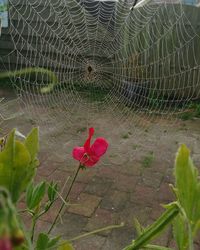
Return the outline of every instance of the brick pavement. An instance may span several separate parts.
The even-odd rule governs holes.
[[[110,225],[124,223],[126,224],[123,228],[102,232],[79,241],[75,242],[75,249],[79,250],[90,249],[121,249],[135,237],[135,231],[133,225],[134,218],[137,218],[143,225],[147,226],[162,213],[163,209],[159,203],[169,202],[173,197],[168,184],[164,178],[164,174],[160,170],[144,169],[141,162],[132,162],[132,172],[130,166],[122,170],[120,166],[111,167],[109,166],[101,166],[101,164],[94,168],[85,170],[80,174],[70,196],[70,205],[66,209],[62,215],[62,222],[59,222],[54,232],[56,234],[62,234],[64,238],[69,239],[81,234],[87,232]],[[70,166],[67,170],[55,166],[63,164],[57,163],[47,161],[42,164],[39,170],[38,180],[45,179],[50,180],[55,179],[59,182],[61,187],[69,176],[73,177],[73,170]],[[45,229],[55,216],[57,210],[60,204],[58,202],[49,213],[42,218],[37,230]],[[158,241],[165,245],[172,240],[169,234],[166,234]]]
[[[62,221],[59,221],[53,233],[63,235],[65,239],[70,239],[81,234],[103,227],[124,222],[125,224],[123,228],[102,232],[84,239],[74,242],[75,250],[120,250],[129,243],[136,235],[133,225],[133,221],[135,217],[145,226],[149,225],[162,213],[163,209],[160,204],[167,203],[174,199],[168,183],[173,183],[173,166],[175,155],[179,143],[185,143],[191,148],[196,164],[200,167],[200,153],[199,124],[197,131],[193,129],[189,132],[184,131],[181,125],[166,132],[166,126],[159,128],[155,124],[149,128],[147,132],[132,136],[127,139],[123,139],[120,135],[111,137],[108,130],[103,136],[110,139],[111,143],[109,151],[99,164],[93,168],[82,171],[79,175],[70,196],[70,205],[68,205],[62,215]],[[49,181],[56,180],[62,188],[67,179],[71,180],[77,164],[71,157],[71,151],[74,146],[79,144],[85,140],[87,133],[82,131],[79,142],[75,141],[69,141],[66,145],[61,136],[59,144],[63,145],[62,150],[55,151],[50,149],[42,148],[39,158],[41,163],[38,172],[36,180],[40,181],[45,179]],[[36,227],[39,232],[48,228],[56,213],[60,205],[59,200],[50,211],[41,220]],[[155,242],[167,246],[173,246],[174,244],[170,231],[166,229],[166,232]],[[154,155],[152,164],[144,164],[144,159],[152,150]],[[196,245],[197,250],[200,249],[199,245]]]

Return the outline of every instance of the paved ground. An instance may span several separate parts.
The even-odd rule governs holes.
[[[200,154],[199,139],[200,133],[199,121],[193,121],[195,122],[181,123],[167,130],[166,125],[158,129],[156,123],[149,126],[148,130],[138,137],[130,135],[127,139],[122,138],[120,141],[121,146],[118,153],[114,155],[108,152],[106,159],[95,168],[86,170],[81,173],[74,187],[70,200],[72,204],[63,215],[62,225],[57,226],[56,232],[62,234],[68,239],[72,238],[82,233],[97,229],[108,225],[125,223],[125,227],[108,232],[105,232],[89,238],[76,242],[76,249],[121,249],[133,239],[135,234],[133,226],[133,220],[135,216],[143,225],[147,225],[159,216],[163,210],[160,204],[166,203],[174,199],[168,183],[173,182],[173,164],[176,151],[180,142],[185,142],[191,148],[195,162],[200,166]],[[54,163],[46,161],[42,165],[39,172],[40,179],[46,178],[50,180],[55,179],[59,180],[62,186],[67,176],[71,176],[76,162],[72,165],[66,165],[66,161],[55,161]],[[157,242],[169,247],[172,244],[170,230]],[[47,222],[51,221],[52,214],[43,219]],[[86,137],[86,132],[84,132],[82,137]],[[133,144],[130,150],[130,144]]]
[[[173,165],[176,152],[180,143],[185,143],[190,147],[195,163],[200,167],[200,121],[196,120],[184,122],[178,121],[172,125],[170,120],[156,120],[141,127],[136,127],[116,126],[108,120],[108,116],[102,114],[98,114],[88,122],[87,126],[94,126],[96,130],[95,136],[105,136],[110,143],[109,150],[101,162],[93,168],[82,171],[79,176],[70,196],[70,204],[64,212],[54,232],[63,235],[66,239],[70,239],[83,233],[113,224],[125,223],[124,227],[110,231],[100,233],[95,235],[75,242],[74,245],[76,250],[98,250],[102,249],[115,250],[121,249],[135,237],[135,232],[133,226],[133,220],[135,216],[144,226],[149,224],[159,216],[163,210],[160,204],[167,203],[174,199],[168,184],[173,182]],[[62,188],[68,177],[70,182],[78,163],[73,160],[71,156],[71,151],[74,146],[83,144],[87,134],[85,127],[76,122],[76,126],[67,127],[67,131],[64,136],[59,130],[55,132],[53,140],[56,138],[57,143],[53,144],[46,140],[48,134],[42,134],[41,150],[39,158],[41,163],[38,171],[37,180],[57,180]],[[26,133],[34,122],[25,114],[14,119],[4,122],[4,130],[17,126],[22,132]],[[38,231],[46,230],[56,213],[56,209],[60,206],[59,201],[52,210],[46,215],[42,219],[38,225]],[[172,246],[171,231],[167,230],[163,235],[156,243],[160,243],[165,246]],[[196,245],[196,249],[200,249],[200,245]]]

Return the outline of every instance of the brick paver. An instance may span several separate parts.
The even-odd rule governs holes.
[[[68,122],[68,117],[59,118],[59,125],[63,120],[63,132],[56,122],[50,126],[52,130],[47,131],[48,121],[41,122],[40,126],[41,136],[40,164],[35,181],[50,180],[58,181],[61,190],[68,179],[69,183],[79,163],[72,159],[71,153],[74,146],[82,145],[87,136],[87,131],[81,128],[91,126],[95,128],[95,136],[104,136],[110,143],[108,151],[101,161],[93,168],[81,171],[69,197],[70,206],[65,209],[53,232],[56,235],[61,235],[67,240],[95,229],[114,224],[126,223],[123,228],[103,232],[74,242],[75,250],[120,250],[132,241],[136,236],[133,224],[135,216],[145,227],[161,215],[163,209],[159,204],[165,204],[175,199],[168,183],[174,183],[173,170],[174,160],[179,144],[184,143],[190,148],[195,162],[198,168],[200,161],[200,131],[199,120],[184,122],[178,120],[176,125],[173,117],[171,121],[154,117],[156,122],[146,124],[148,119],[140,117],[141,126],[134,127],[134,119],[130,121],[130,126],[118,120],[120,126],[115,123],[117,114],[111,112],[105,115],[104,111],[99,110],[91,120],[82,110],[69,117],[73,120]],[[29,119],[30,113],[27,117],[27,111],[33,107],[27,105],[28,109],[24,108],[24,115],[8,121],[3,125],[7,132],[15,126],[25,135],[33,125]],[[59,199],[54,206],[40,221],[37,226],[38,232],[46,231],[57,213],[60,203]],[[174,242],[167,230],[156,242],[165,246],[174,247]],[[144,160],[151,152],[155,155],[152,164],[144,164]],[[30,216],[24,215],[24,222],[27,227],[30,223]],[[58,118],[58,109],[52,109],[52,117]],[[44,113],[44,109],[38,105],[37,115]],[[195,250],[199,250],[200,246],[197,241]],[[23,200],[19,208],[24,209]],[[67,186],[63,192],[64,197],[67,191]],[[86,105],[83,110],[88,110]],[[46,118],[41,115],[41,120]],[[127,134],[128,138],[122,138]]]
[[[187,140],[186,136],[184,131],[180,130],[181,135],[175,134],[169,139],[164,132],[159,136],[153,136],[146,133],[142,139],[138,137],[138,142],[131,142],[129,138],[123,143],[123,147],[133,148],[133,152],[126,155],[123,161],[121,155],[119,164],[115,164],[117,161],[118,153],[108,153],[105,157],[103,161],[93,168],[80,171],[79,175],[70,195],[69,200],[69,204],[63,212],[61,216],[62,220],[59,220],[52,234],[58,234],[69,240],[79,235],[90,232],[94,230],[112,225],[117,225],[124,221],[124,227],[97,233],[93,235],[74,242],[74,246],[76,250],[120,250],[132,241],[137,236],[133,225],[134,218],[137,218],[142,225],[146,226],[150,224],[161,215],[164,209],[160,204],[165,204],[173,200],[174,197],[169,184],[174,182],[173,171],[174,157],[178,147],[176,142]],[[61,189],[68,178],[68,184],[63,193],[64,196],[71,181],[77,166],[77,162],[70,161],[69,165],[65,164],[64,156],[56,152],[57,155],[49,157],[43,151],[44,155],[40,154],[42,158],[41,165],[38,172],[37,180],[57,180]],[[61,202],[57,202],[51,211],[47,215],[43,216],[37,227],[39,231],[49,227],[50,222],[57,212]],[[153,241],[153,243],[165,246],[174,247],[174,242],[169,228],[159,238]],[[155,158],[151,166],[146,168],[143,163],[144,156],[149,154],[150,149],[154,152]],[[199,152],[196,142],[195,147],[195,162],[199,161]],[[164,144],[162,140],[168,140],[168,147]],[[197,250],[200,246],[196,243]],[[151,141],[156,142],[154,145]],[[124,155],[126,150],[124,149]]]
[[[92,216],[96,209],[98,207],[101,200],[101,198],[95,195],[93,195],[85,193],[81,193],[76,200],[75,200],[71,202],[75,203],[75,204],[69,207],[68,212],[70,213],[74,213],[80,215],[82,215],[88,217]]]

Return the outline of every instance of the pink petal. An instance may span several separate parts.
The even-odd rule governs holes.
[[[91,138],[94,134],[94,128],[92,127],[90,128],[89,129],[89,135]]]
[[[101,157],[107,150],[108,146],[108,142],[103,138],[97,138],[91,147],[91,151],[93,155],[94,154],[97,157]]]
[[[85,151],[84,147],[75,147],[73,150],[72,154],[74,159],[75,159],[79,161],[81,161],[82,160],[85,153]]]
[[[83,163],[84,165],[84,166],[88,167],[92,167],[98,162],[100,158],[95,156],[90,156],[90,158]]]
[[[86,152],[89,153],[90,151],[90,142],[92,137],[94,133],[94,128],[89,128],[89,134],[88,138],[85,143],[84,146]]]

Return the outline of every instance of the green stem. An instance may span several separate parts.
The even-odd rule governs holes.
[[[69,240],[68,241],[70,242],[78,240],[82,238],[87,237],[91,235],[99,233],[105,231],[113,229],[119,228],[124,226],[124,223],[122,223],[118,225],[113,225],[109,226],[99,229],[95,230],[91,232],[86,233],[75,237]]]
[[[48,232],[48,234],[50,234],[56,223],[58,219],[58,218],[62,211],[65,206],[68,199],[68,197],[72,189],[74,183],[77,177],[79,172],[82,167],[81,164],[80,164],[75,174],[71,184],[67,193],[64,200],[66,202],[63,202],[53,222]]]
[[[54,87],[54,86],[58,84],[58,79],[56,75],[50,70],[43,68],[35,67],[37,68],[31,67],[29,68],[25,68],[20,70],[12,71],[0,72],[0,79],[10,78],[11,77],[15,77],[28,74],[34,74],[39,73],[48,75],[52,82],[47,85],[47,86],[42,88],[41,91],[43,93],[50,92]]]
[[[43,210],[41,213],[40,212],[36,218],[37,220],[46,213],[47,213],[56,200],[55,198],[55,200],[51,202],[46,210]]]
[[[143,248],[149,241],[162,231],[165,227],[171,223],[173,219],[177,216],[179,212],[179,208],[177,204],[175,203],[173,203],[154,223],[145,229],[144,233],[142,233],[139,237],[134,240],[132,244],[124,248],[123,250],[135,250]]]
[[[37,220],[35,216],[32,218],[31,234],[31,242],[33,243],[34,238],[35,228]]]
[[[187,225],[188,233],[188,248],[189,246],[188,250],[194,250],[193,241],[193,233],[191,228],[191,224],[189,218],[188,218],[186,213],[184,209],[181,205],[182,204],[178,203],[179,209],[184,217],[186,221]]]
[[[189,220],[188,223],[188,227],[189,241],[189,250],[194,250],[193,242],[193,238],[191,226]]]
[[[32,220],[31,235],[31,241],[33,244],[35,229],[36,225],[39,218],[49,211],[50,208],[53,204],[55,200],[52,202],[51,202],[47,210],[45,210],[38,214],[34,214]]]
[[[174,250],[171,248],[166,247],[155,245],[149,244],[145,246],[144,245],[143,249],[152,250]]]

